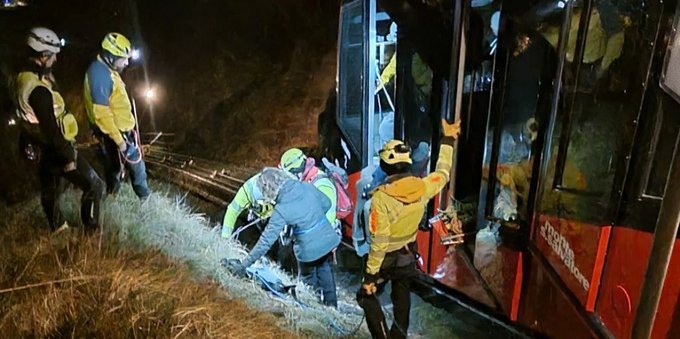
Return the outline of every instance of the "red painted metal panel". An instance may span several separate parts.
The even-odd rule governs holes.
[[[484,288],[485,284],[500,305],[500,311],[509,316],[513,307],[513,302],[519,303],[520,290],[522,285],[521,253],[492,241],[488,241],[478,238],[475,244],[474,262],[466,258],[466,254],[463,250],[452,246],[448,248],[443,259],[437,263],[430,275],[440,282],[463,293],[471,298],[494,308],[495,304]],[[473,270],[478,270],[478,276]]]
[[[570,290],[583,305],[587,303],[588,294],[591,289],[591,283],[596,266],[596,261],[601,228],[597,226],[550,216],[540,216],[536,235],[534,241],[537,247]]]
[[[430,234],[430,232],[419,231],[417,235],[416,241],[417,243],[418,251],[420,258],[418,263],[421,270],[426,273],[430,274],[429,265],[428,266],[429,260]]]
[[[490,299],[483,287],[483,284],[472,271],[470,266],[463,257],[466,254],[452,246],[447,251],[444,260],[442,260],[432,273],[431,276],[444,284],[463,293],[473,299],[485,304],[490,307],[495,307],[493,300]]]
[[[503,313],[510,317],[513,306],[512,305],[515,297],[519,297],[517,288],[521,289],[521,281],[517,281],[518,277],[519,268],[521,257],[521,253],[503,245],[487,244],[479,239],[475,245],[474,264],[476,268],[501,306]],[[519,287],[516,286],[519,282]]]
[[[447,250],[446,246],[441,245],[441,236],[436,232],[432,232],[432,238],[429,261],[429,272],[435,272],[438,265],[443,261],[447,254]],[[446,202],[442,204],[440,201],[439,196],[437,196],[433,199],[434,201],[434,208],[435,214],[440,208],[445,208]],[[445,190],[445,194],[443,196],[448,196],[448,190]]]
[[[517,321],[518,317],[520,298],[521,300],[521,291],[523,279],[523,256],[522,252],[519,252],[517,263],[516,275],[513,290],[513,294],[511,307],[510,312],[510,319],[513,321]]]
[[[588,297],[585,308],[589,313],[594,311],[597,293],[599,289],[606,253],[611,232],[611,226],[606,226],[601,228],[599,241],[594,269],[590,282],[590,288],[588,292]]]
[[[530,256],[529,267],[525,279],[527,280],[520,305],[519,314],[519,322],[526,325],[550,338],[559,339],[570,339],[577,338],[581,339],[592,338],[598,338],[586,319],[579,314],[578,306],[571,302],[566,294],[570,292],[559,289],[557,281],[546,271],[547,267],[543,267],[536,258]]]
[[[348,185],[348,192],[354,204],[354,208],[357,209],[356,203],[357,191],[356,187],[356,183],[360,180],[361,176],[361,172],[356,172],[348,175],[349,184]],[[344,230],[344,234],[348,237],[352,238],[352,228],[354,213],[354,211],[347,216],[347,217],[343,219],[343,224],[345,225]]]
[[[630,337],[636,309],[640,295],[640,290],[647,266],[652,242],[653,234],[622,227],[615,227],[613,230],[602,281],[602,285],[596,307],[596,311],[604,324],[616,337],[623,338]],[[652,334],[652,338],[671,338],[670,334],[671,324],[680,289],[680,241],[676,240],[655,323]]]

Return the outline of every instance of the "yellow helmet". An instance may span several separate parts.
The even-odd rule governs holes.
[[[412,164],[411,153],[410,148],[402,141],[393,139],[387,142],[383,147],[379,153],[381,160],[390,165],[398,163],[405,163]]]
[[[290,172],[297,170],[302,168],[307,158],[303,151],[297,148],[291,148],[282,154],[279,165],[279,168]]]
[[[102,48],[106,51],[117,57],[130,58],[132,54],[132,46],[129,40],[122,34],[113,32],[107,34],[102,42]]]

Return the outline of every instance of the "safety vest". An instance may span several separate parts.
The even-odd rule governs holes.
[[[78,131],[78,125],[74,116],[65,109],[65,103],[63,98],[60,93],[54,90],[51,82],[46,78],[42,78],[33,72],[26,71],[20,73],[17,77],[17,101],[18,107],[17,112],[20,118],[26,123],[33,125],[39,124],[38,118],[29,103],[29,98],[34,89],[40,86],[47,88],[52,95],[53,99],[54,113],[56,121],[65,140],[70,141],[74,141]]]
[[[605,53],[607,45],[607,35],[602,26],[599,12],[593,8],[586,36],[585,49],[583,53],[583,63],[593,63],[602,58]],[[581,14],[577,11],[571,18],[570,30],[567,43],[566,60],[573,63]],[[560,27],[556,26],[550,26],[545,29],[543,34],[546,39],[553,47],[557,49],[560,32]]]

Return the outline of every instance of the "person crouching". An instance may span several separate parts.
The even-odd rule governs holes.
[[[247,257],[242,261],[236,259],[228,260],[223,262],[231,272],[238,276],[245,276],[247,268],[264,255],[278,239],[280,234],[284,232],[286,225],[290,228],[294,254],[298,262],[299,279],[318,292],[323,304],[337,308],[337,299],[334,275],[332,269],[332,252],[340,243],[341,239],[327,219],[325,215],[331,204],[328,198],[313,185],[309,183],[301,182],[284,171],[276,168],[265,168],[257,180],[257,185],[265,199],[272,201],[274,205],[273,213],[263,231],[261,236]]]

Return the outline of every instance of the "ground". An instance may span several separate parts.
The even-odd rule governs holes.
[[[0,223],[0,237],[3,241],[0,251],[0,325],[4,336],[11,337],[174,337],[190,338],[201,337],[242,337],[289,338],[299,336],[276,325],[276,316],[253,308],[209,279],[195,277],[188,266],[168,258],[157,249],[129,249],[109,237],[100,238],[97,233],[84,235],[76,225],[52,235],[47,229],[36,198],[20,206],[0,206],[3,217]]]
[[[91,234],[82,234],[77,215],[78,192],[68,189],[62,199],[62,206],[71,226],[53,235],[49,232],[37,198],[12,206],[1,205],[0,235],[3,240],[0,255],[5,258],[0,265],[0,329],[13,337],[101,337],[247,337],[341,337],[364,338],[370,337],[354,297],[360,279],[356,269],[359,259],[351,252],[341,251],[337,273],[339,293],[339,311],[320,305],[310,290],[297,282],[298,303],[291,298],[275,298],[252,281],[234,277],[218,264],[221,258],[242,258],[246,250],[240,244],[220,238],[215,222],[199,212],[213,207],[183,194],[173,187],[154,182],[152,186],[155,192],[146,202],[140,202],[127,184],[115,199],[108,198],[103,208],[104,228]],[[485,324],[463,310],[453,314],[434,308],[414,295],[410,336],[416,338],[455,338],[486,333]],[[297,279],[272,266],[272,271],[286,284],[295,284]],[[388,319],[390,315],[389,292],[381,297]]]

